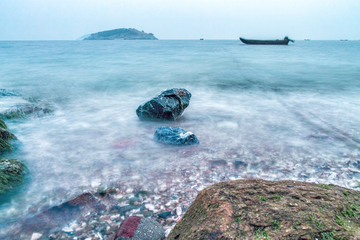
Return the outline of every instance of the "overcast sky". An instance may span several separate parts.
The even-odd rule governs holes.
[[[86,34],[118,28],[134,28],[152,33],[160,39],[237,39],[241,36],[247,38],[281,38],[286,35],[294,39],[308,39],[330,40],[347,39],[360,40],[360,0],[0,0],[0,40],[74,40]]]

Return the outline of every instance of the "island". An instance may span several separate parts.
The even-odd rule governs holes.
[[[89,36],[84,38],[83,40],[159,40],[151,33],[145,33],[144,31],[140,31],[136,29],[132,28],[120,28],[118,29],[110,30],[94,33]]]

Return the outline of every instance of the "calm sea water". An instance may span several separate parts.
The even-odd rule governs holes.
[[[347,187],[355,187],[360,177],[360,71],[360,41],[298,41],[288,46],[249,46],[236,41],[161,41],[62,41],[0,42],[0,88],[19,91],[23,96],[37,98],[53,104],[57,111],[47,117],[7,122],[9,128],[19,139],[24,146],[12,156],[25,161],[30,171],[30,182],[9,202],[0,206],[0,223],[27,216],[29,206],[53,206],[88,189],[95,189],[115,181],[127,182],[131,179],[145,179],[147,174],[156,174],[171,165],[179,170],[186,169],[195,164],[215,159],[228,161],[228,172],[234,178],[259,177],[272,180],[289,179],[336,184]],[[190,104],[179,121],[168,123],[141,122],[134,113],[137,107],[166,89],[175,87],[185,88],[193,94]],[[200,141],[200,146],[184,157],[184,148],[164,146],[153,141],[153,135],[158,125],[178,126],[194,133]],[[248,166],[237,172],[231,167],[234,160],[247,162]],[[144,184],[156,184],[147,179]],[[159,174],[158,179],[166,177]]]

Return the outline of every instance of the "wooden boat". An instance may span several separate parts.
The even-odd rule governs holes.
[[[289,41],[294,42],[294,40],[292,40],[287,37],[286,37],[282,40],[255,40],[245,39],[240,37],[240,39],[243,43],[247,44],[260,45],[288,45]]]

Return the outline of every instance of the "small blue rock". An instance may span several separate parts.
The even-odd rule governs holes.
[[[158,214],[158,218],[159,217],[166,219],[171,213],[171,211],[167,211],[169,212],[163,212]]]
[[[192,132],[188,132],[178,127],[166,127],[160,126],[162,127],[158,127],[154,135],[154,139],[161,142],[176,145],[190,145],[199,144],[199,140],[196,137]]]

